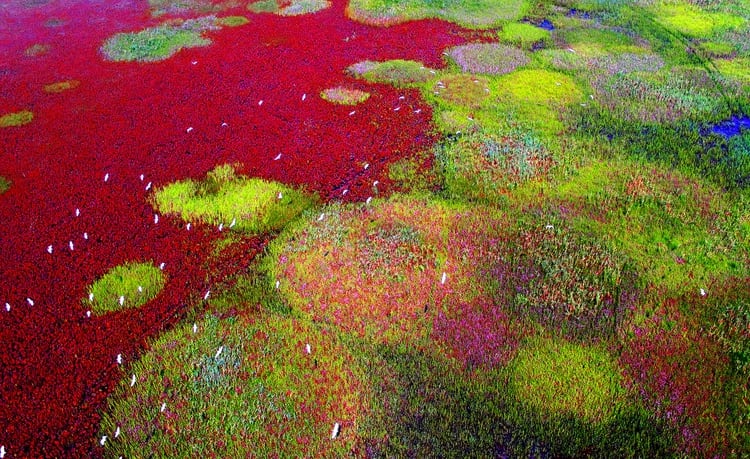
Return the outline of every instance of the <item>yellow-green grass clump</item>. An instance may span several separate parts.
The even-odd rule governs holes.
[[[177,215],[186,222],[200,222],[242,232],[256,234],[281,229],[304,210],[316,203],[317,198],[304,192],[282,184],[257,178],[250,178],[238,175],[232,165],[221,165],[209,172],[203,181],[195,181],[190,179],[176,182],[157,189],[153,198],[153,205],[160,213]]]
[[[84,304],[90,307],[94,314],[99,315],[120,310],[139,307],[157,296],[162,290],[166,282],[166,278],[162,271],[151,263],[137,263],[133,262],[117,266],[95,281],[88,290],[89,298],[84,300]]]
[[[678,293],[696,292],[714,279],[748,276],[746,241],[748,233],[743,234],[742,217],[743,208],[733,203],[713,186],[706,185],[691,177],[656,165],[646,165],[624,160],[595,161],[562,182],[548,185],[541,182],[528,182],[522,187],[529,187],[514,196],[520,205],[542,192],[551,203],[579,210],[571,216],[574,226],[586,233],[596,235],[629,257],[635,264],[634,268],[646,283]]]
[[[186,324],[158,338],[143,357],[133,365],[110,398],[100,426],[100,435],[110,438],[104,445],[106,456],[138,457],[145,451],[158,457],[201,456],[208,452],[224,457],[350,457],[359,442],[358,427],[368,414],[372,397],[358,364],[333,333],[300,320],[254,313],[238,315],[224,319],[208,316],[195,324]]]
[[[356,105],[364,102],[370,97],[370,93],[364,91],[338,86],[340,87],[328,88],[321,92],[321,98],[331,103],[343,105]]]
[[[494,92],[498,93],[501,105],[513,111],[519,122],[527,122],[532,127],[546,133],[553,133],[560,130],[562,126],[559,113],[565,107],[583,99],[583,92],[572,78],[560,72],[538,69],[524,69],[502,76],[497,80]]]
[[[491,241],[505,226],[501,216],[486,208],[468,207],[430,199],[396,196],[386,201],[375,201],[365,207],[332,205],[302,220],[272,244],[266,263],[270,283],[276,283],[287,304],[294,310],[316,322],[333,324],[350,333],[378,342],[405,342],[416,343],[426,338],[438,313],[454,317],[458,303],[470,303],[488,293],[481,271],[498,260],[493,258]]]
[[[611,30],[587,27],[578,28],[560,31],[558,35],[577,53],[585,57],[595,57],[605,55],[623,53],[628,53],[641,54],[649,51],[635,43],[634,39],[625,34]]]
[[[656,19],[659,23],[672,30],[693,38],[708,38],[723,31],[739,29],[747,22],[742,16],[721,12],[709,12],[686,2],[662,2],[652,8],[656,15]]]
[[[125,61],[155,62],[167,59],[184,48],[201,47],[211,44],[211,40],[203,36],[204,31],[220,29],[217,18],[213,16],[194,19],[170,21],[138,32],[118,33],[106,40],[100,49],[106,60],[118,62]]]
[[[438,147],[436,151],[437,165],[443,176],[445,192],[451,196],[471,201],[488,202],[497,202],[503,199],[508,192],[522,182],[541,176],[547,173],[553,164],[552,154],[533,133],[517,129],[505,132],[489,133],[482,132],[470,133]]]
[[[504,25],[498,35],[501,41],[526,49],[530,49],[538,47],[543,47],[551,43],[551,35],[549,31],[527,23],[520,23],[513,22]]]
[[[387,83],[397,86],[411,86],[417,83],[422,83],[430,80],[436,72],[426,67],[421,62],[406,60],[391,60],[382,62],[368,61],[362,61],[352,65],[347,68],[347,72],[352,76],[364,79],[370,82],[379,83]]]
[[[15,112],[6,114],[0,117],[0,128],[21,126],[29,123],[33,120],[34,116],[33,112],[26,110]]]
[[[471,109],[479,109],[490,94],[489,85],[489,80],[484,77],[461,73],[459,74],[449,74],[441,77],[432,85],[432,93],[441,100],[451,105],[455,105]]]
[[[506,21],[520,19],[530,10],[530,3],[526,0],[508,0],[504,1],[484,0],[448,0],[437,2],[429,0],[350,0],[347,10],[348,16],[355,20],[374,25],[389,25],[414,20],[429,18],[437,18],[456,23],[465,27],[482,29],[495,27]]]
[[[278,0],[261,0],[249,3],[247,7],[248,10],[255,13],[273,13],[282,16],[295,16],[314,13],[325,9],[331,6],[330,0],[293,0],[290,2],[282,2]]]
[[[248,24],[250,22],[248,18],[244,16],[239,15],[235,16],[229,16],[221,17],[216,20],[216,24],[221,26],[232,27],[236,27]]]
[[[564,340],[538,337],[528,339],[510,365],[511,371],[510,383],[511,389],[522,404],[548,418],[562,418],[570,416],[592,423],[601,424],[611,420],[625,401],[625,392],[620,383],[620,373],[616,361],[603,349],[593,346],[571,343]]]
[[[51,47],[49,44],[42,44],[38,43],[28,47],[24,51],[25,56],[30,57],[36,57],[41,56],[46,54],[50,51]]]
[[[5,193],[10,187],[11,183],[7,178],[0,176],[0,194]]]
[[[59,93],[77,88],[80,84],[80,81],[76,80],[66,80],[45,85],[43,89],[46,93]]]
[[[238,6],[238,0],[229,0],[222,2],[214,2],[210,0],[147,0],[153,17],[157,17],[169,14],[176,15],[189,13],[196,14],[204,14],[215,13]]]

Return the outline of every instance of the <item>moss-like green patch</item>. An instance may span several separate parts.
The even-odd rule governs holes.
[[[104,445],[106,455],[132,457],[142,455],[145,450],[159,457],[180,457],[186,454],[197,455],[210,451],[224,457],[343,457],[352,455],[358,442],[359,425],[367,415],[372,395],[356,362],[334,334],[298,320],[255,314],[219,319],[210,316],[194,325],[186,324],[162,336],[150,346],[150,351],[132,366],[111,397],[100,427],[100,434],[110,438]]]
[[[9,180],[4,177],[0,176],[0,194],[4,193],[10,188],[11,184]]]
[[[7,114],[0,116],[0,128],[21,126],[29,123],[33,120],[34,116],[33,112],[26,110]]]
[[[503,226],[501,217],[484,208],[470,208],[427,199],[397,197],[387,201],[375,201],[366,207],[334,205],[304,219],[274,242],[269,250],[268,269],[270,283],[279,282],[279,288],[291,308],[318,322],[331,323],[351,333],[378,342],[395,342],[425,338],[440,310],[451,317],[458,312],[456,305],[471,302],[485,293],[482,270],[496,261],[491,255],[490,240]],[[471,257],[483,253],[482,260]]]
[[[216,24],[221,26],[232,27],[236,27],[248,24],[250,21],[247,17],[243,16],[227,16],[225,17],[221,17],[216,20]]]
[[[43,89],[48,93],[59,93],[76,88],[80,85],[80,81],[76,80],[65,80],[67,81],[62,81],[45,85]]]
[[[116,267],[94,282],[88,290],[89,298],[84,300],[84,304],[89,305],[93,313],[99,315],[124,309],[139,307],[152,299],[161,292],[166,282],[165,276],[161,270],[150,263],[128,263]]]
[[[511,364],[512,371],[511,385],[518,399],[531,409],[548,415],[561,417],[572,415],[592,423],[604,423],[612,419],[623,402],[625,392],[620,383],[619,370],[615,360],[605,351],[596,347],[574,344],[561,340],[538,338],[529,340],[520,350]]]
[[[295,16],[314,13],[330,7],[331,3],[327,0],[294,0],[290,1],[268,0],[262,0],[249,3],[247,7],[248,10],[255,13],[274,13],[283,16]]]
[[[504,42],[509,43],[527,49],[548,45],[551,41],[551,36],[549,31],[527,23],[509,23],[504,25],[498,36]]]
[[[505,1],[483,0],[470,0],[466,1],[454,0],[418,0],[414,1],[398,0],[350,0],[346,13],[353,19],[370,24],[381,25],[386,25],[424,18],[438,18],[453,22],[469,28],[489,28],[497,26],[505,21],[520,19],[529,9],[529,3],[525,0],[509,0]]]
[[[517,68],[528,64],[530,60],[525,52],[516,48],[494,43],[474,43],[453,47],[448,52],[449,56],[455,61],[464,72],[478,74],[490,74],[497,75],[511,72]]]
[[[449,104],[472,109],[478,109],[489,96],[489,81],[483,77],[466,74],[451,74],[443,76],[435,82],[432,88],[433,94],[443,101]]]
[[[407,86],[427,81],[432,77],[435,71],[425,67],[422,63],[414,61],[404,60],[391,60],[382,62],[364,61],[359,62],[348,67],[347,72],[353,76],[364,79],[371,82],[384,83],[388,83],[397,86]]]
[[[166,23],[155,27],[145,29],[139,32],[116,34],[105,41],[100,50],[106,59],[112,61],[132,61],[151,62],[164,60],[172,56],[182,49],[186,48],[208,46],[212,41],[202,35],[205,31],[218,28],[215,16],[196,19]]]
[[[611,30],[587,27],[580,27],[561,31],[557,34],[577,53],[583,56],[590,57],[622,53],[632,53],[637,54],[646,52],[647,50],[637,45],[633,38],[625,34]]]
[[[200,221],[212,225],[223,225],[225,229],[253,233],[259,233],[281,229],[305,209],[311,206],[317,201],[316,197],[276,182],[271,182],[257,178],[249,178],[236,175],[234,168],[228,164],[213,169],[203,181],[186,180],[176,182],[156,190],[153,201],[154,206],[160,213],[177,215],[188,223]]]
[[[165,15],[180,15],[188,13],[197,14],[204,14],[217,13],[239,5],[239,0],[227,0],[223,2],[218,2],[210,0],[147,0],[153,17],[157,17]]]
[[[657,21],[667,27],[690,37],[707,38],[719,32],[736,29],[745,24],[746,20],[739,16],[731,14],[718,12],[709,12],[688,3],[663,2],[658,4],[654,9]]]
[[[356,105],[366,101],[370,96],[369,92],[343,87],[336,87],[327,89],[321,92],[321,98],[334,104],[347,105]]]
[[[279,11],[279,6],[276,0],[259,0],[248,4],[247,9],[254,13],[275,13]]]

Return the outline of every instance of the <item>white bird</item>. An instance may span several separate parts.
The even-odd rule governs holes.
[[[306,93],[304,94],[303,95],[301,99],[303,102],[306,98]]]
[[[228,127],[228,124],[226,122],[222,122],[221,126],[224,127]]]
[[[141,293],[143,292],[143,290],[142,286],[139,285],[137,288],[138,292]]]
[[[114,433],[114,438],[115,438],[119,437],[120,433],[120,428],[118,425]]]
[[[166,402],[162,403],[162,404],[159,412],[164,412],[166,409]]]
[[[78,208],[77,207],[75,211],[75,215],[76,217],[80,216],[80,209]]]
[[[402,108],[400,106],[395,108],[394,107],[394,111],[398,111]]]
[[[83,235],[84,240],[88,240],[88,233],[86,232],[84,232]]]
[[[210,290],[208,290],[205,294],[203,299],[204,301],[208,299],[210,294]]]
[[[220,223],[218,227],[218,231],[221,232],[223,229],[223,223]]]
[[[401,95],[399,98],[399,100],[404,100],[405,98],[405,96]]]
[[[194,334],[197,333],[198,327],[196,323],[194,323],[192,329]]]
[[[413,113],[417,114],[421,113],[421,109],[418,109],[413,111],[415,112]]]
[[[154,214],[154,224],[158,224],[159,218],[158,214]]]
[[[331,435],[331,439],[336,439],[338,436],[340,432],[340,424],[337,422],[336,422],[333,427]]]
[[[544,227],[549,230],[555,229],[554,228],[554,226],[550,224],[548,224]]]
[[[324,219],[325,215],[325,213],[321,213],[317,220],[318,221],[322,221]]]
[[[193,131],[193,127],[188,127],[186,130],[187,133],[191,133],[189,132]]]
[[[259,106],[262,106],[263,102],[263,100],[260,100],[258,103]]]
[[[31,306],[34,306],[34,301],[30,298],[27,297],[26,299],[28,304]]]
[[[372,197],[368,197],[366,200],[366,204],[370,204],[370,203],[372,199]]]
[[[365,171],[366,170],[369,168],[369,163],[365,163],[363,167]]]
[[[117,364],[122,364],[122,355],[120,354],[118,354],[116,358]]]
[[[277,196],[277,199],[281,200],[283,197],[283,196],[282,192],[279,192]]]
[[[218,358],[220,354],[221,354],[223,350],[223,346],[220,346],[217,351],[215,355],[215,358]]]
[[[351,116],[355,114],[357,112],[355,111],[351,111],[349,114],[349,116]]]
[[[6,454],[6,451],[4,445],[2,446],[0,446],[0,458],[4,458]]]
[[[159,270],[164,270],[165,266],[165,264],[166,263],[162,262],[159,267],[161,269]]]
[[[191,64],[193,65],[195,65],[199,62],[197,61],[192,61]]]
[[[274,161],[276,161],[280,159],[281,159],[282,155],[280,152],[274,159]]]
[[[94,293],[89,293],[89,301],[92,302],[93,302],[94,298]]]
[[[125,298],[124,296],[120,296],[119,299],[119,303],[121,306],[124,305]]]
[[[701,287],[700,292],[701,296],[706,296],[706,293],[704,289],[702,288]]]
[[[50,254],[54,253],[53,252],[53,246],[51,245],[50,244],[47,248],[47,252]]]
[[[136,381],[136,375],[134,374],[132,374],[130,383],[130,387],[133,387],[135,385]]]
[[[342,193],[342,195],[346,195],[349,191],[348,189],[344,189]]]
[[[148,183],[145,188],[146,192],[147,191],[151,188],[152,184],[152,182],[148,182]]]
[[[191,223],[188,223],[186,227],[186,230],[189,231],[190,231],[191,227]]]
[[[311,354],[311,347],[309,343],[307,343],[305,347],[305,350],[307,354]]]
[[[377,186],[379,183],[378,179],[377,181],[376,179],[373,183],[373,187],[377,187]]]
[[[443,271],[441,281],[441,285],[445,284],[447,278],[447,274],[444,272]]]
[[[277,280],[275,284],[275,288],[278,289],[280,288],[280,281]]]
[[[91,317],[91,312],[92,311],[88,310],[86,312],[86,317],[89,318]]]
[[[103,435],[100,441],[100,445],[102,446],[106,443],[107,437],[105,434],[104,437]]]
[[[110,177],[109,173],[106,173],[104,179],[104,180],[106,183],[109,179],[109,175]]]
[[[74,249],[74,245],[72,241],[69,241],[69,248],[72,252]]]
[[[9,312],[10,312],[11,308],[11,305],[10,304],[6,302],[5,305],[6,311]]]
[[[140,174],[140,181],[144,181],[144,174]]]

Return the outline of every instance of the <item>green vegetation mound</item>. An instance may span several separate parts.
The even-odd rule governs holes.
[[[228,229],[254,234],[281,229],[304,210],[316,203],[316,198],[303,192],[281,184],[257,178],[249,178],[236,175],[235,169],[229,165],[221,165],[210,171],[203,181],[185,180],[176,182],[156,190],[153,200],[154,207],[161,213],[177,215],[186,222],[195,222],[200,221],[210,225],[221,225]]]
[[[355,77],[361,78],[373,83],[387,83],[397,86],[407,86],[428,81],[433,75],[435,71],[425,67],[422,63],[414,61],[404,60],[391,60],[382,62],[366,61],[362,61],[352,65],[347,69],[348,73]]]
[[[249,3],[247,7],[248,10],[255,13],[274,13],[281,16],[295,16],[314,13],[330,7],[331,3],[327,0],[295,0],[283,2],[279,0],[260,0]]]
[[[321,98],[331,103],[343,105],[356,105],[365,101],[370,97],[370,93],[360,90],[342,87],[336,87],[327,89],[321,92]]]
[[[359,422],[368,412],[371,396],[356,362],[333,334],[297,320],[277,317],[241,315],[224,319],[208,317],[194,325],[186,324],[156,339],[146,354],[130,368],[110,399],[99,432],[110,439],[105,443],[106,456],[138,457],[146,451],[158,457],[216,454],[222,457],[342,457],[350,455],[358,441]]]
[[[530,49],[538,47],[543,47],[551,43],[551,35],[549,31],[527,23],[514,23],[505,24],[498,35],[501,41],[526,49]]]
[[[448,50],[448,53],[451,58],[464,72],[476,74],[485,74],[498,75],[511,72],[517,68],[527,65],[530,61],[525,52],[516,48],[494,43],[473,43],[454,47]]]
[[[529,9],[529,2],[525,0],[509,0],[505,1],[487,0],[408,0],[350,0],[346,13],[353,19],[369,24],[378,25],[389,25],[414,20],[429,18],[437,18],[456,23],[465,27],[482,29],[495,27],[508,20],[517,20],[524,16]]]
[[[6,114],[0,117],[0,128],[21,126],[29,123],[33,120],[34,116],[33,112],[26,110],[22,111],[16,112]]]
[[[744,25],[746,21],[743,17],[736,15],[720,12],[710,12],[686,2],[661,2],[652,8],[656,15],[656,21],[672,30],[693,38],[708,38],[722,31],[737,29]]]
[[[80,85],[80,81],[76,80],[66,80],[45,85],[43,89],[47,93],[59,93],[76,88]]]
[[[0,194],[4,193],[10,188],[11,182],[7,179],[4,177],[0,176]]]
[[[84,304],[89,305],[93,313],[99,315],[124,309],[136,308],[146,303],[158,295],[162,290],[166,282],[165,276],[161,270],[150,263],[128,263],[115,267],[92,284],[89,289],[89,299],[84,300]]]

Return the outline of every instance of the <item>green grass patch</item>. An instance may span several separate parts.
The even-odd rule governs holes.
[[[613,31],[613,30],[588,27],[573,28],[575,29],[561,30],[557,35],[564,40],[577,53],[587,57],[592,57],[611,54],[626,53],[643,54],[649,50],[636,44],[633,38],[623,33]]]
[[[409,86],[430,80],[435,71],[425,67],[422,63],[416,61],[404,60],[391,60],[382,62],[366,61],[362,61],[352,65],[347,68],[347,72],[351,75],[375,83],[387,83],[397,86]]]
[[[671,2],[658,4],[653,9],[656,15],[656,21],[672,30],[693,38],[708,38],[722,31],[737,29],[745,24],[746,20],[740,16],[719,12],[709,12],[691,4]]]
[[[4,193],[10,188],[11,184],[9,180],[4,177],[0,176],[0,194]]]
[[[245,25],[249,23],[250,21],[246,16],[229,16],[221,17],[216,20],[217,25],[229,27],[236,27]]]
[[[551,44],[551,35],[549,31],[533,25],[533,24],[512,22],[504,25],[498,35],[501,41],[526,49],[531,49],[537,47],[543,47]]]
[[[124,309],[136,308],[146,303],[158,295],[165,286],[166,278],[162,271],[151,263],[127,263],[115,267],[92,284],[89,289],[89,299],[84,300],[84,304],[89,306],[94,314],[99,315]]]
[[[331,6],[330,0],[293,0],[290,4],[280,9],[277,14],[284,16],[295,16],[314,13],[325,9]]]
[[[164,335],[151,344],[149,351],[130,368],[110,398],[100,426],[100,434],[110,437],[104,446],[107,455],[133,457],[147,451],[159,457],[199,456],[216,452],[225,457],[271,456],[294,457],[342,457],[351,455],[358,442],[359,424],[369,411],[371,392],[362,380],[362,371],[335,334],[298,320],[269,315],[237,315],[224,319],[208,316],[195,324],[185,324]],[[336,438],[331,437],[336,423],[339,427]]]
[[[482,29],[495,27],[506,21],[521,19],[530,8],[528,0],[509,0],[505,1],[483,0],[418,0],[414,1],[400,0],[350,0],[346,13],[353,19],[370,24],[379,25],[388,25],[413,20],[429,18],[437,18],[456,23],[465,27]]]
[[[466,73],[499,75],[511,72],[517,68],[528,64],[531,61],[524,51],[516,48],[495,43],[473,43],[449,48],[448,53],[452,60]]]
[[[604,350],[596,347],[570,343],[563,340],[544,338],[533,338],[524,344],[511,364],[511,385],[517,397],[533,411],[545,413],[549,416],[561,416],[572,415],[592,423],[605,423],[611,420],[624,400],[625,390],[621,387],[619,371],[616,361]]]
[[[183,49],[187,48],[207,46],[212,41],[202,35],[205,31],[218,28],[215,16],[203,18],[172,22],[130,33],[119,33],[106,40],[100,49],[106,60],[118,62],[129,61],[153,62],[167,59]]]
[[[29,123],[33,120],[34,116],[33,112],[26,110],[15,112],[6,114],[0,117],[0,128],[21,126]]]
[[[206,179],[201,181],[187,180],[179,181],[157,189],[153,198],[153,205],[160,213],[177,215],[186,222],[202,222],[213,226],[223,225],[226,229],[256,234],[281,229],[303,211],[317,202],[317,197],[278,183],[256,178],[250,178],[237,175],[233,166],[223,165],[217,167],[208,173]]]
[[[24,51],[24,55],[28,57],[37,57],[45,55],[50,52],[51,46],[48,44],[42,44],[38,43],[28,47]]]
[[[80,81],[76,80],[66,80],[45,85],[43,89],[46,93],[59,93],[77,88],[80,84]]]
[[[343,105],[356,105],[364,102],[370,97],[370,93],[360,90],[342,87],[329,88],[321,92],[321,98],[331,103]]]
[[[249,3],[247,7],[248,10],[254,13],[275,13],[279,11],[279,6],[276,0],[262,0]]]

